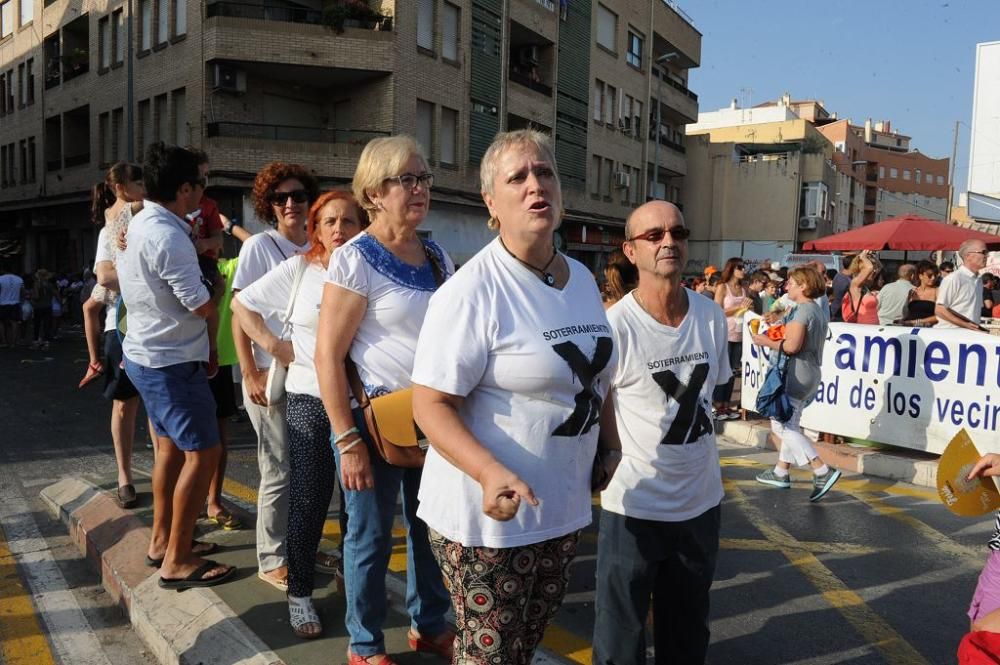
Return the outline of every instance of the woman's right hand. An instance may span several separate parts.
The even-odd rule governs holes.
[[[247,394],[250,398],[251,402],[260,406],[268,406],[266,394],[266,387],[268,371],[267,369],[252,368],[249,372],[244,373],[243,379]]]
[[[345,490],[361,491],[375,488],[371,462],[367,447],[364,441],[360,441],[345,452],[341,452],[339,464],[342,484]],[[356,439],[352,439],[340,444],[341,449]]]
[[[538,501],[531,488],[514,473],[498,462],[493,462],[485,467],[480,473],[478,480],[482,488],[483,494],[483,512],[488,516],[499,521],[508,521],[515,516],[523,499],[533,506],[538,506]]]
[[[990,453],[981,457],[967,476],[967,480],[972,480],[978,476],[987,477],[1000,476],[1000,455],[994,453]]]

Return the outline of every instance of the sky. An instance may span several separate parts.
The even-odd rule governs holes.
[[[965,190],[975,71],[975,44],[1000,40],[1000,0],[844,0],[825,2],[778,0],[676,0],[703,36],[701,67],[690,71],[689,87],[698,94],[700,111],[714,111],[728,106],[735,97],[744,106],[777,99],[786,91],[795,99],[820,99],[828,111],[862,125],[866,118],[891,121],[893,129],[912,137],[911,147],[933,158],[951,157],[955,121],[961,121],[955,176],[956,192]]]

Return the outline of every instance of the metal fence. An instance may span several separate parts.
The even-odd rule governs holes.
[[[271,124],[224,122],[212,122],[207,124],[207,137],[220,137],[270,140],[363,145],[375,138],[389,136],[391,132],[383,131],[346,129],[281,125]]]

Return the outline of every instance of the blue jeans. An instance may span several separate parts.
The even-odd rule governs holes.
[[[392,528],[398,495],[402,487],[403,518],[407,529],[407,581],[406,604],[412,627],[422,635],[434,637],[447,630],[445,615],[451,604],[441,573],[430,547],[426,524],[416,516],[418,491],[422,469],[406,469],[389,465],[379,455],[372,443],[359,410],[354,410],[354,418],[368,448],[374,480],[374,489],[365,491],[345,490],[347,512],[350,516],[343,547],[346,606],[346,626],[350,636],[350,648],[353,653],[365,657],[385,652],[382,628],[387,614],[387,604],[385,579],[392,547]],[[338,469],[342,468],[339,451],[334,447]]]

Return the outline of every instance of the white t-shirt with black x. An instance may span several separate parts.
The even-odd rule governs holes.
[[[727,351],[727,322],[722,310],[713,302],[688,289],[689,312],[677,328],[664,325],[652,318],[630,293],[607,312],[620,358],[612,384],[618,431],[624,455],[609,485],[600,497],[603,510],[641,519],[669,522],[689,520],[722,502],[723,492],[714,425],[710,412],[713,387],[726,383],[731,374]]]

